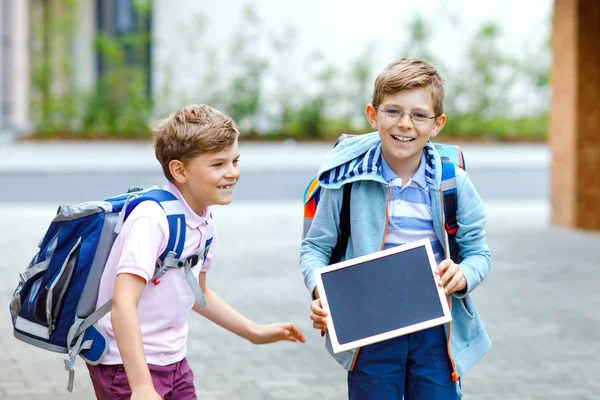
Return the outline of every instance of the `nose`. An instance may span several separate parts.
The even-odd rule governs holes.
[[[408,113],[404,113],[398,121],[398,125],[402,128],[410,128],[412,125],[412,121],[410,118],[410,114]]]
[[[239,165],[231,163],[225,175],[227,178],[231,178],[236,180],[237,181],[238,180],[240,176],[240,172]]]

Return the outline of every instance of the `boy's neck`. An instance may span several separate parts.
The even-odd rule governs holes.
[[[186,185],[183,185],[178,183],[174,183],[177,188],[180,192],[185,201],[192,211],[199,216],[203,216],[207,206],[203,204],[192,196],[188,189]]]
[[[394,160],[390,157],[383,154],[386,162],[392,170],[402,181],[403,185],[411,179],[419,168],[421,160],[421,154],[413,159],[403,160]]]

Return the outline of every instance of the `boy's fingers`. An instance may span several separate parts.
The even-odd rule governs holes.
[[[311,311],[315,314],[320,316],[325,317],[328,315],[326,311],[322,308],[321,303],[319,298],[311,303]]]
[[[447,269],[440,279],[441,283],[442,286],[446,286],[448,282],[452,279],[452,277],[456,274],[457,268],[455,268],[456,264],[453,264],[452,266]]]
[[[312,313],[321,317],[325,317],[328,315],[326,311],[321,308],[313,307],[311,307],[311,313]]]
[[[326,322],[327,314],[323,315],[317,314],[311,310],[310,317],[311,320],[316,321],[320,321],[324,323]]]
[[[313,322],[313,327],[318,330],[325,331],[327,331],[327,325],[323,323],[319,322]]]
[[[447,270],[452,263],[451,260],[446,260],[443,260],[438,266],[435,272],[436,274],[441,275]]]
[[[311,303],[311,307],[310,318],[313,322],[313,328],[323,331],[327,331],[327,327],[326,322],[328,313],[322,308],[320,299],[316,299]]]
[[[458,290],[460,285],[463,278],[463,275],[457,272],[451,280],[447,285],[445,289],[445,293],[447,294],[451,294]]]
[[[304,336],[301,331],[296,325],[292,325],[290,332],[291,332],[291,336],[296,340],[303,342],[305,341]]]

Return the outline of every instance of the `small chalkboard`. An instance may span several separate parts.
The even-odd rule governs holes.
[[[315,276],[323,307],[329,314],[327,324],[334,352],[340,352],[443,324],[452,320],[444,290],[436,282],[436,264],[430,241],[425,239],[345,261],[315,270]]]

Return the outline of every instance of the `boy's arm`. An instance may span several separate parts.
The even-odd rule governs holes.
[[[318,297],[318,293],[315,293],[316,286],[316,282],[313,271],[318,268],[328,265],[332,250],[336,245],[338,237],[339,216],[343,194],[343,188],[339,189],[322,189],[321,196],[315,215],[308,233],[306,237],[302,242],[300,248],[300,263],[306,287],[314,297]]]
[[[465,173],[464,180],[458,191],[457,221],[459,226],[456,237],[461,257],[460,269],[464,275],[466,282],[466,289],[453,294],[459,298],[464,297],[475,289],[486,277],[491,267],[491,254],[486,242],[486,234],[485,230],[486,218],[486,212],[482,201],[469,178]]]
[[[126,273],[121,273],[116,277],[111,314],[111,321],[117,344],[126,372],[129,384],[133,394],[143,394],[160,398],[155,391],[153,383],[145,357],[141,330],[137,312],[137,307],[146,284],[142,277]]]
[[[230,306],[215,293],[206,287],[206,272],[202,271],[199,278],[200,286],[204,294],[206,301],[206,307],[201,309],[196,302],[192,309],[204,317],[227,330],[249,341],[254,344],[265,344],[272,343],[283,340],[294,342],[300,341],[304,343],[304,337],[299,328],[295,325],[291,323],[278,323],[267,325],[258,325],[242,315]]]
[[[141,398],[160,399],[154,388],[144,352],[143,340],[137,308],[148,280],[153,276],[157,257],[163,252],[167,245],[169,231],[167,218],[163,210],[156,202],[145,201],[137,205],[123,225],[121,232],[117,237],[112,251],[118,251],[116,273],[112,297],[111,322],[118,348],[126,371],[129,384],[132,391],[132,399]]]

